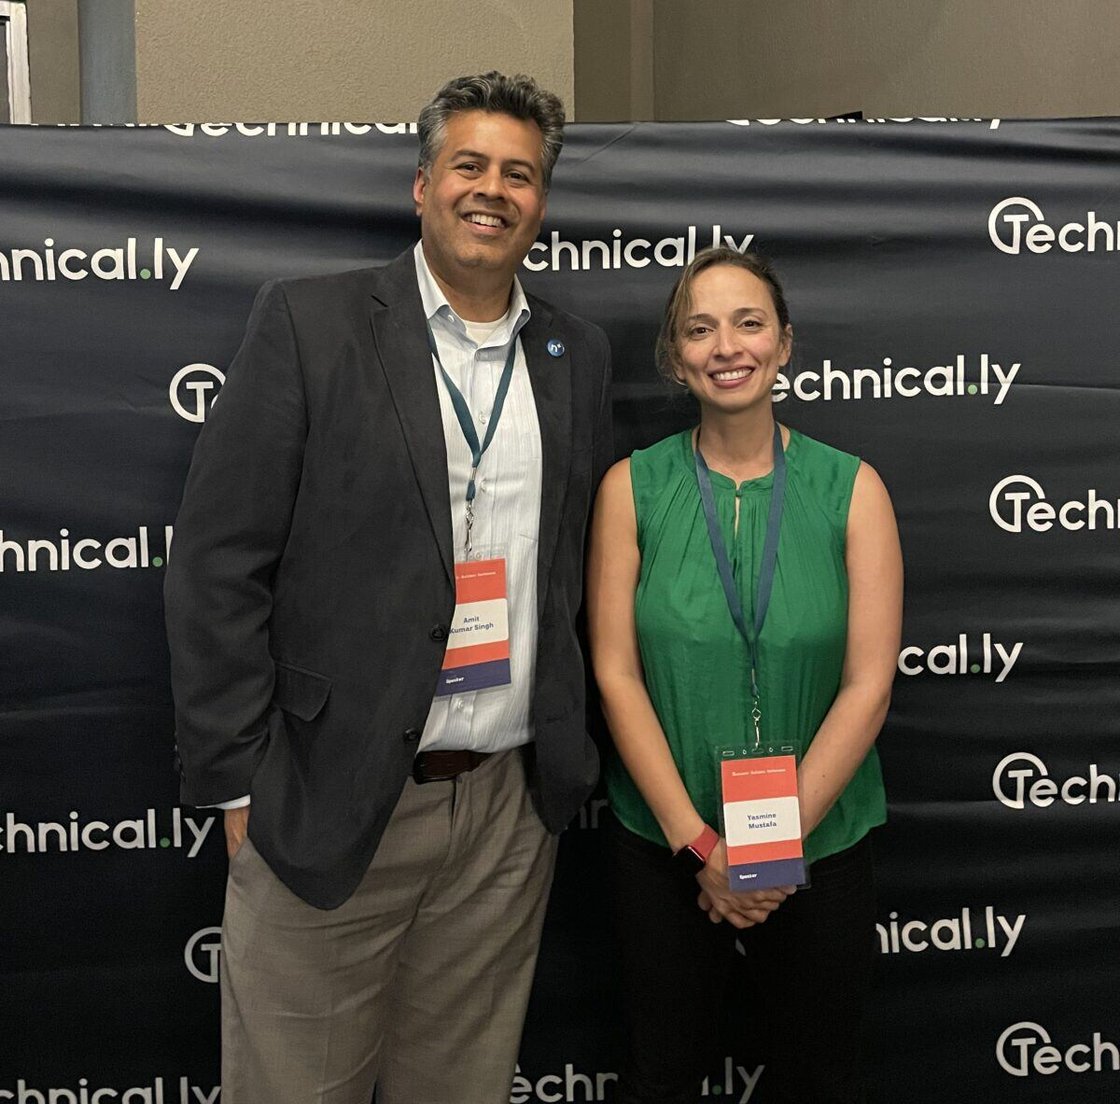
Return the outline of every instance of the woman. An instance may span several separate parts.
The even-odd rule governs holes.
[[[719,1027],[728,1008],[748,1026],[750,1051],[767,1067],[753,1099],[822,1104],[864,1100],[859,1045],[874,958],[874,901],[868,831],[885,820],[885,802],[874,742],[887,711],[900,636],[902,568],[894,515],[885,486],[868,464],[774,423],[771,390],[791,351],[792,331],[782,290],[770,267],[756,256],[717,248],[703,252],[684,270],[669,300],[658,342],[659,368],[698,400],[699,425],[615,464],[603,481],[595,508],[588,571],[588,603],[593,664],[617,754],[606,770],[613,817],[607,835],[612,904],[620,929],[628,1048],[616,1100],[628,1104],[695,1101],[700,1078],[723,1068]],[[761,738],[799,744],[799,807],[811,888],[731,893],[720,816],[715,748],[753,737],[753,706],[759,706]],[[744,609],[737,628],[716,561],[722,554]],[[749,982],[731,990],[735,950],[747,954]],[[780,534],[771,571],[762,564],[768,530]],[[699,488],[711,484],[716,532],[710,530]],[[770,596],[755,648],[750,646],[752,626],[765,601]],[[784,467],[784,494],[771,494]]]

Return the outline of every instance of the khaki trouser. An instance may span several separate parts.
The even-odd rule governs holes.
[[[531,809],[520,752],[500,753],[454,781],[419,785],[409,778],[373,860],[355,894],[337,909],[323,912],[305,903],[281,884],[247,839],[230,865],[223,930],[222,983],[222,1104],[368,1104],[376,1083],[379,1104],[508,1104],[557,845]]]

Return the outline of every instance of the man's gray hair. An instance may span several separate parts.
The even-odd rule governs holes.
[[[519,74],[509,78],[496,70],[479,75],[458,77],[445,84],[419,114],[418,129],[420,142],[419,167],[427,175],[443,143],[448,119],[456,113],[477,110],[503,114],[536,123],[542,134],[541,162],[544,192],[549,190],[553,168],[561,152],[565,119],[564,107],[559,97],[541,88],[533,78]]]

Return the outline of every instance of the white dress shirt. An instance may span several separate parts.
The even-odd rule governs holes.
[[[511,685],[433,699],[420,742],[419,750],[466,749],[492,753],[532,741],[530,698],[535,672],[537,633],[537,569],[541,487],[541,444],[537,410],[518,333],[531,316],[520,282],[514,279],[509,310],[499,321],[481,323],[464,322],[452,308],[430,272],[419,242],[414,252],[420,294],[443,367],[463,395],[472,414],[479,441],[483,441],[511,341],[516,343],[513,374],[498,427],[477,471],[472,534],[472,558],[501,554],[506,557],[509,612]],[[466,490],[473,459],[436,361],[432,356],[446,448],[455,560],[463,558],[466,538]]]

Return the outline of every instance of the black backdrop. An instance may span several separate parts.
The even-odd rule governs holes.
[[[1116,315],[1120,289],[1120,121],[770,120],[763,122],[571,126],[540,242],[527,258],[526,285],[605,326],[615,347],[617,444],[623,453],[685,425],[692,411],[655,381],[650,350],[661,303],[684,258],[715,238],[765,250],[783,273],[795,320],[795,357],[776,395],[780,419],[875,463],[893,493],[908,567],[904,642],[893,707],[880,743],[891,805],[890,824],[877,833],[881,948],[875,1039],[878,1101],[1112,1101],[1120,1088],[1119,679]],[[217,1100],[217,937],[225,868],[220,825],[205,811],[177,809],[161,602],[162,566],[193,441],[235,348],[256,287],[266,278],[383,263],[417,236],[409,195],[417,141],[407,125],[0,128],[0,1102],[68,1104]],[[513,1102],[611,1100],[618,1039],[612,952],[600,903],[596,801],[565,836]],[[760,1072],[749,1029],[730,1032],[726,1057],[696,1096],[747,1102]],[[742,977],[744,1022],[756,996]]]

